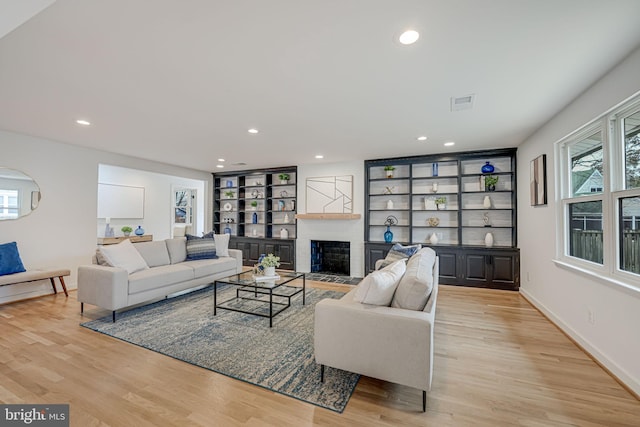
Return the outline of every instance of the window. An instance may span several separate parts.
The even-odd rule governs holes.
[[[6,190],[0,189],[0,218],[5,219],[14,219],[18,218],[19,214],[19,205],[18,201],[19,197],[19,192],[16,190]]]
[[[633,100],[595,120],[581,130],[560,141],[557,145],[560,162],[561,182],[560,194],[562,199],[558,207],[558,216],[564,231],[559,237],[558,258],[566,263],[594,273],[599,276],[640,287],[640,95]]]

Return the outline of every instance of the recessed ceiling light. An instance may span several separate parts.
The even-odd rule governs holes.
[[[419,141],[426,141],[427,139],[427,137],[425,136],[420,136],[416,139]]]
[[[419,38],[419,34],[417,31],[413,30],[408,30],[404,32],[399,36],[399,42],[404,45],[409,45],[415,43]]]
[[[256,134],[260,131],[256,130],[258,129],[252,128],[247,131],[252,134]]]
[[[218,162],[225,162],[225,159],[224,158],[220,158],[216,160],[218,160]]]
[[[215,166],[218,168],[224,168],[224,165],[219,164]]]
[[[316,155],[315,158],[318,159],[322,159],[325,157],[322,155]]]
[[[451,146],[455,145],[455,142],[446,142],[445,141],[444,146]]]
[[[78,119],[77,121],[76,119],[76,123],[84,126],[88,126],[92,124],[90,122],[86,120]]]

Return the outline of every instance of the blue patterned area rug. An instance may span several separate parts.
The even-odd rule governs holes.
[[[116,322],[112,323],[110,315],[100,319],[80,324],[85,327],[119,339],[233,378],[248,382],[309,403],[341,413],[344,409],[359,379],[359,375],[326,367],[325,383],[320,383],[320,367],[315,363],[313,349],[313,313],[315,304],[323,298],[340,298],[343,294],[339,292],[308,288],[306,292],[306,305],[302,307],[302,294],[292,298],[292,305],[273,319],[273,327],[269,328],[268,318],[219,309],[217,316],[213,316],[213,287],[207,287],[197,291],[130,310],[119,314]],[[218,291],[218,301],[223,301],[235,294],[235,286]]]

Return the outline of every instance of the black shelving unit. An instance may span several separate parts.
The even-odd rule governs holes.
[[[519,289],[519,250],[517,246],[517,221],[516,148],[492,150],[371,160],[365,161],[366,186],[365,191],[365,271],[372,272],[376,260],[384,257],[393,243],[413,244],[418,243],[434,247],[440,258],[441,283],[509,289]],[[398,217],[398,225],[390,227],[395,236],[390,244],[384,241],[384,221],[389,214]],[[498,182],[494,191],[490,191],[482,185],[486,175],[498,176]],[[446,209],[437,209],[434,200],[439,197],[447,197]],[[394,178],[386,178],[384,168],[388,165],[395,166]],[[487,175],[480,170],[489,161],[496,169]],[[438,226],[429,225],[428,219],[436,217],[439,222]],[[435,232],[439,243],[432,244],[429,237]],[[493,245],[487,248],[487,233],[491,233]],[[491,207],[484,207],[484,201],[488,195]],[[388,210],[389,199],[394,208]]]
[[[293,270],[295,266],[295,244],[297,233],[297,228],[295,216],[297,207],[297,167],[288,167],[250,170],[225,173],[214,173],[214,209],[213,226],[216,233],[223,233],[227,232],[231,235],[229,248],[243,250],[243,264],[249,266],[254,265],[262,253],[272,253],[280,257],[281,269]],[[287,183],[280,182],[279,175],[284,173],[290,175]],[[285,228],[286,238],[281,232]],[[254,223],[254,213],[257,219]]]

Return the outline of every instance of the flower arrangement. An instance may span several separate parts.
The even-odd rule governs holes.
[[[259,265],[266,268],[267,267],[279,267],[280,265],[280,257],[273,255],[275,254],[269,253],[268,255],[263,258]]]

